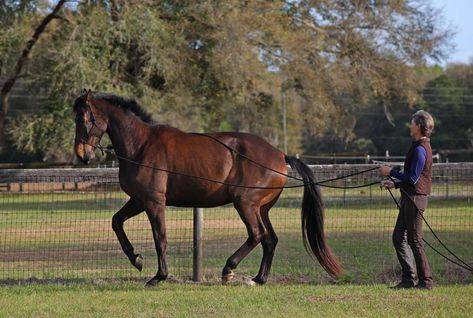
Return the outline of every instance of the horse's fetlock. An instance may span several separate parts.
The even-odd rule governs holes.
[[[226,263],[224,270],[224,271],[226,270],[230,272],[237,267],[237,264],[235,260],[228,260]]]

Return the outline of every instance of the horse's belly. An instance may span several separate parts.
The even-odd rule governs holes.
[[[174,200],[170,199],[172,200],[167,200],[167,204],[165,204],[169,206],[182,207],[193,207],[210,208],[225,205],[232,202],[231,200],[211,201],[206,200],[204,201],[194,201],[178,200]]]
[[[210,184],[207,182],[199,180],[194,180],[187,178],[181,178],[177,179],[168,177],[167,182],[158,182],[144,178],[137,174],[134,178],[124,177],[124,174],[120,173],[120,185],[123,191],[136,200],[140,202],[146,203],[146,201],[156,201],[160,199],[164,193],[166,200],[166,205],[181,207],[214,207],[224,205],[232,202],[232,198],[227,189],[219,184]]]
[[[214,207],[224,205],[232,202],[232,198],[225,189],[221,187],[218,189],[211,189],[199,187],[169,187],[166,192],[166,203],[167,205],[183,207]]]

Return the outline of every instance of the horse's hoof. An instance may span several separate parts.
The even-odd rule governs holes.
[[[257,284],[257,282],[252,279],[248,279],[250,278],[246,279],[242,282],[245,284],[249,286],[256,286]]]
[[[161,280],[155,279],[157,278],[153,278],[147,282],[145,286],[148,287],[154,287],[158,285],[160,281]]]
[[[162,274],[158,274],[156,275],[146,283],[146,287],[153,287],[157,285],[162,281],[166,280],[167,278],[167,273],[166,275]]]
[[[254,283],[250,285],[252,285],[253,286],[257,284],[260,285],[264,285],[266,283],[266,279],[260,278],[258,277],[254,277],[254,278],[250,280]]]
[[[225,275],[222,275],[222,284],[226,284],[234,280],[235,276],[234,272],[232,271]]]
[[[144,259],[143,258],[140,254],[137,254],[133,265],[141,272],[143,268]]]

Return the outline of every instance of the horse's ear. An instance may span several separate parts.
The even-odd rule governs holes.
[[[91,90],[91,89],[88,90],[84,88],[85,100],[86,103],[88,104],[90,100],[90,96],[92,91]]]

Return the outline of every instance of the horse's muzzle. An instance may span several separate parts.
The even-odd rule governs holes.
[[[91,160],[95,157],[95,153],[92,147],[88,145],[81,143],[76,143],[75,147],[75,151],[76,155],[80,160],[81,162],[85,164],[89,164]]]
[[[87,165],[89,164],[91,160],[90,156],[86,154],[87,155],[85,155],[82,157],[78,156],[78,157],[82,163]]]

